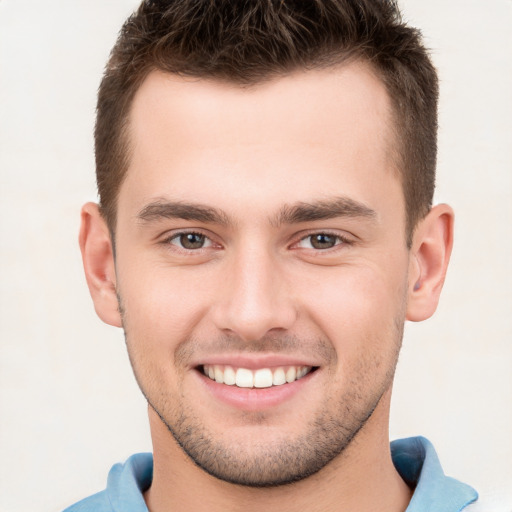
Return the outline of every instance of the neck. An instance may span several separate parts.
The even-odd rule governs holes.
[[[195,465],[179,446],[155,412],[149,407],[150,423],[154,449],[154,469],[152,485],[145,495],[147,506],[151,512],[178,512],[192,510],[207,509],[211,512],[229,511],[258,512],[264,507],[265,512],[292,512],[305,509],[311,512],[357,511],[362,512],[373,512],[384,510],[391,512],[404,512],[411,498],[411,491],[397,473],[391,459],[387,429],[390,393],[387,393],[382,399],[372,416],[343,453],[314,475],[293,484],[268,488],[254,488],[230,484],[211,476]]]

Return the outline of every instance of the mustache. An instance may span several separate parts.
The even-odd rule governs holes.
[[[315,338],[299,337],[288,333],[284,334],[269,334],[257,340],[247,341],[234,334],[226,334],[210,339],[191,338],[180,343],[175,350],[175,361],[180,364],[185,364],[199,355],[203,357],[221,354],[251,354],[268,353],[284,355],[299,355],[304,356],[327,363],[334,363],[337,359],[337,354],[331,342],[326,338]]]

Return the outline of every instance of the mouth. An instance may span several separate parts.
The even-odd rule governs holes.
[[[293,365],[252,369],[228,365],[207,364],[200,365],[197,369],[207,377],[217,383],[240,388],[270,388],[290,384],[303,378],[307,375],[317,370],[319,367],[311,366],[301,366]]]

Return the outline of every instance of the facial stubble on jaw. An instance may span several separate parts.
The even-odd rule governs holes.
[[[272,487],[289,484],[302,480],[316,473],[342,454],[353,441],[371,417],[386,391],[391,387],[402,341],[404,320],[401,315],[395,319],[393,329],[394,344],[392,354],[386,359],[376,355],[369,360],[361,361],[353,375],[362,377],[349,383],[342,393],[327,397],[300,434],[293,439],[288,439],[284,432],[280,439],[269,442],[265,431],[268,421],[265,413],[246,413],[247,425],[260,425],[262,434],[257,441],[254,437],[237,444],[229,434],[222,439],[208,427],[207,420],[199,418],[181,390],[171,396],[160,389],[150,390],[151,384],[142,374],[150,375],[154,384],[159,368],[142,368],[139,364],[140,359],[130,340],[127,324],[127,316],[119,296],[119,308],[123,318],[123,325],[130,361],[138,384],[149,405],[156,413],[172,435],[176,442],[195,465],[214,477],[229,483],[257,488]],[[313,347],[316,352],[324,355],[332,367],[337,358],[336,352],[329,340],[303,341],[289,337],[263,339],[246,348],[248,352],[272,350],[277,353],[292,349],[295,344]],[[388,367],[383,379],[375,389],[369,394],[366,388],[373,372],[385,361]],[[175,360],[186,359],[194,352],[192,345],[198,340],[190,340],[181,344],[176,351]],[[227,336],[218,340],[218,345],[231,346],[233,342]]]

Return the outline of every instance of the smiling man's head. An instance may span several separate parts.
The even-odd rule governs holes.
[[[149,403],[156,462],[165,453],[179,457],[182,449],[196,465],[223,481],[252,486],[274,486],[338,468],[350,447],[357,446],[356,460],[370,462],[386,440],[390,395],[405,319],[421,320],[430,316],[436,307],[451,249],[452,213],[448,206],[431,207],[436,153],[436,75],[415,31],[402,25],[392,2],[350,1],[298,2],[178,2],[146,2],[126,24],[114,49],[100,90],[96,134],[97,168],[101,205],[84,206],[81,242],[88,281],[98,314],[107,323],[124,327],[130,359],[140,386]],[[115,233],[115,260],[110,235]]]

